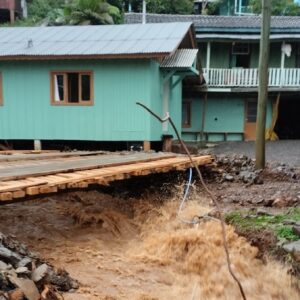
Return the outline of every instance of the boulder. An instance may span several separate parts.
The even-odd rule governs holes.
[[[23,292],[25,296],[28,300],[39,300],[40,298],[40,294],[35,284],[32,280],[25,278],[19,278],[15,276],[11,276],[10,274],[9,279],[9,281]]]
[[[298,262],[300,262],[300,240],[299,240],[283,245],[283,249],[287,252],[291,254],[294,259]]]
[[[4,271],[10,269],[10,266],[2,261],[0,259],[0,271]]]
[[[11,264],[15,265],[21,260],[21,256],[18,254],[10,250],[2,245],[0,245],[0,260],[1,260],[7,263],[11,263]]]
[[[25,257],[23,258],[18,262],[16,266],[17,268],[20,267],[26,267],[31,269],[32,259],[28,257]]]
[[[18,268],[14,271],[18,274],[28,274],[29,272],[28,268],[26,267],[20,267]]]
[[[47,264],[43,264],[39,266],[39,267],[32,271],[31,275],[31,279],[35,282],[37,282],[41,280],[48,274],[49,270],[49,268]]]

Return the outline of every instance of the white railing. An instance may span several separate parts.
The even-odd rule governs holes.
[[[245,69],[241,68],[227,69],[217,69],[213,68],[208,70],[204,68],[204,76],[206,83],[208,87],[258,87],[258,69],[254,68]],[[269,68],[269,87],[300,87],[300,68],[287,68],[283,69],[277,68]]]

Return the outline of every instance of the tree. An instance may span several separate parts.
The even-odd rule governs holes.
[[[92,25],[105,24],[113,24],[122,22],[122,15],[119,8],[111,4],[112,3],[119,4],[124,0],[49,0],[32,0],[28,2],[28,19],[19,22],[19,25],[29,25],[40,24],[48,26],[63,25],[79,25],[88,24]]]
[[[121,23],[121,17],[119,9],[116,7],[111,5],[104,0],[76,0],[65,6],[64,12],[65,18],[65,23],[73,25],[95,25]]]
[[[271,14],[274,15],[284,15],[295,16],[300,15],[300,6],[297,4],[292,0],[271,0]],[[254,13],[259,14],[260,14],[261,10],[261,1],[259,0],[250,0],[250,4],[252,7]]]
[[[147,11],[148,13],[169,14],[192,14],[193,12],[193,0],[147,0]],[[142,0],[124,0],[123,3],[124,1],[125,10],[127,9],[129,2],[130,2],[132,6],[132,10],[136,12],[141,12],[142,10]]]
[[[39,21],[47,17],[49,13],[53,10],[60,9],[62,8],[64,4],[64,0],[31,0],[33,1],[28,1],[28,17],[33,19],[34,20]]]

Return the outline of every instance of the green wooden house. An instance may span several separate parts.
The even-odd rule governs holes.
[[[142,102],[159,114],[171,113],[177,126],[181,126],[182,81],[185,76],[198,74],[196,59],[198,51],[192,23],[181,23],[98,26],[28,27],[24,28],[0,28],[0,140],[34,140],[38,141],[49,140],[104,141],[145,141],[147,146],[152,141],[160,141],[163,135],[170,133],[168,125],[161,124],[140,107],[136,105],[137,100]]]
[[[259,80],[258,75],[258,65],[261,18],[257,16],[208,16],[194,15],[186,16],[149,14],[146,21],[150,23],[169,22],[185,22],[190,21],[194,23],[199,52],[203,68],[205,83],[200,85],[189,78],[184,80],[183,89],[182,135],[186,141],[199,141],[203,139],[213,141],[234,140],[234,141],[255,139],[257,104],[257,96]],[[299,120],[300,108],[300,17],[272,17],[271,24],[269,72],[269,96],[267,116],[267,123],[268,133],[275,132],[280,139],[300,139],[300,124]],[[141,14],[128,14],[125,19],[129,23],[138,23],[141,19]]]

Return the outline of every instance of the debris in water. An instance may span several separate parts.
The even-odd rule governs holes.
[[[37,300],[41,299],[46,300],[59,300],[63,298],[58,291],[66,291],[78,288],[78,283],[70,277],[66,271],[61,275],[55,271],[53,267],[45,262],[35,254],[29,251],[26,246],[20,243],[14,238],[0,233],[0,299],[7,300],[21,300],[25,297],[29,300]],[[63,282],[68,282],[67,286],[61,282],[53,280],[59,276],[61,277]]]

